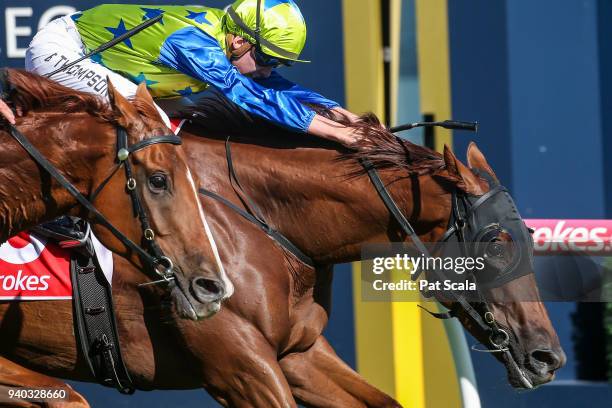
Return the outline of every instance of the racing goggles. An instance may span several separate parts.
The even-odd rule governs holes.
[[[276,68],[282,65],[287,66],[291,66],[294,61],[279,58],[270,56],[266,54],[257,46],[253,47],[254,52],[254,56],[256,64],[263,67],[272,67]]]

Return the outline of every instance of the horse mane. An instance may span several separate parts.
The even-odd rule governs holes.
[[[346,117],[335,120],[346,126],[353,128],[365,136],[354,151],[350,151],[341,155],[340,160],[367,160],[377,169],[387,169],[400,167],[412,175],[418,175],[436,173],[445,168],[445,164],[441,154],[433,150],[401,138],[389,132],[374,113],[369,112],[360,116],[358,121],[352,122]],[[319,114],[330,119],[334,119],[334,114],[328,109],[317,106],[312,107]],[[357,171],[351,174],[358,175],[368,172],[365,167],[359,166]]]
[[[101,98],[96,95],[70,89],[42,76],[22,70],[14,69],[7,69],[8,100],[22,117],[30,111],[42,111],[68,113],[85,112],[95,117],[108,121],[113,121],[115,116],[109,105]]]
[[[226,98],[216,90],[210,88],[204,97],[200,98],[196,104],[181,112],[180,116],[191,120],[212,135],[232,135],[256,144],[265,144],[281,148],[316,144],[321,147],[338,148],[338,144],[319,138],[307,137],[285,130],[249,113]],[[441,154],[430,149],[400,138],[391,133],[382,126],[378,118],[373,113],[363,114],[358,122],[352,123],[346,118],[339,118],[329,110],[320,106],[309,105],[318,113],[362,132],[367,137],[354,149],[340,148],[341,155],[339,161],[367,159],[378,169],[403,168],[409,173],[418,175],[432,173],[438,173],[446,167]],[[362,175],[365,171],[364,166],[356,166],[352,176]]]

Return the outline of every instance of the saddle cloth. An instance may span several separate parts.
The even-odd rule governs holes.
[[[42,237],[23,231],[0,246],[0,301],[20,301],[72,299],[72,285],[70,275],[70,263],[71,255],[70,250],[62,248],[56,243]],[[112,282],[113,267],[112,253],[99,242],[92,233],[92,239],[100,265],[108,281]]]
[[[172,132],[176,135],[178,135],[182,127],[186,121],[187,120],[183,119],[172,118],[170,121],[171,127],[170,127]]]

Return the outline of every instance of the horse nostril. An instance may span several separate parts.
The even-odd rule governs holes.
[[[190,283],[190,293],[196,300],[202,303],[220,302],[225,297],[226,291],[225,285],[219,280],[200,277],[192,279]]]
[[[194,281],[195,285],[199,287],[212,294],[219,295],[222,291],[222,286],[219,281],[203,278],[196,278]]]
[[[553,371],[560,368],[561,358],[553,351],[549,349],[537,349],[531,352],[531,357],[532,361],[541,365],[545,365],[548,371]]]

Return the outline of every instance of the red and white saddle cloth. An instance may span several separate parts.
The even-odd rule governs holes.
[[[51,300],[72,299],[72,288],[70,274],[70,252],[55,243],[22,231],[0,246],[0,301]],[[103,246],[92,234],[92,238],[101,267],[107,279],[112,282],[113,265],[111,252]]]
[[[176,135],[178,135],[182,127],[186,121],[186,119],[170,119],[171,127],[171,131]]]

